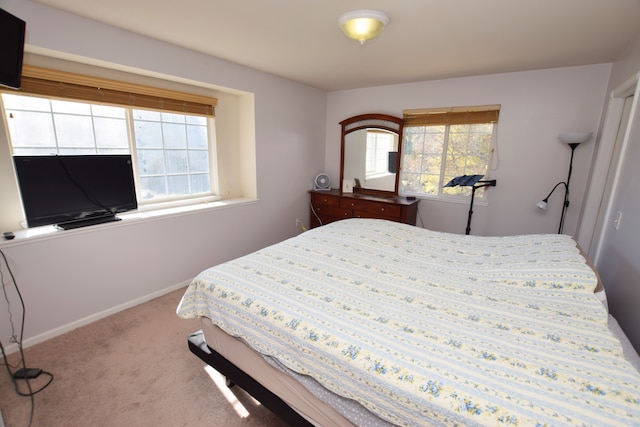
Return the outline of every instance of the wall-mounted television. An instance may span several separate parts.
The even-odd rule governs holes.
[[[132,164],[131,155],[66,155],[32,156],[13,156],[17,177],[24,210],[28,227],[33,227],[53,224],[62,229],[68,229],[120,220],[115,214],[137,209],[137,203]]]
[[[0,85],[16,89],[20,88],[21,84],[26,25],[24,21],[0,8]]]

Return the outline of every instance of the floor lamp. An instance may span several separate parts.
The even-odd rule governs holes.
[[[473,208],[475,193],[477,189],[489,186],[496,186],[496,180],[480,180],[484,175],[462,175],[454,178],[443,187],[468,186],[472,187],[472,191],[469,210],[468,214],[468,218],[466,230],[466,235],[470,235],[471,225],[471,219],[473,212]]]
[[[569,186],[572,173],[572,167],[575,149],[581,144],[589,140],[593,132],[575,132],[573,133],[561,133],[559,136],[560,141],[569,145],[571,150],[571,154],[567,179],[568,180],[557,183],[545,198],[537,203],[536,206],[540,209],[546,209],[548,204],[548,200],[553,193],[559,186],[563,185],[565,191],[562,211],[558,230],[558,234],[562,234],[566,214],[569,204]]]

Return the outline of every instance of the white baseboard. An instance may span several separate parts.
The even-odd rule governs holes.
[[[188,286],[191,280],[187,280],[164,289],[127,302],[103,311],[99,312],[78,320],[46,332],[27,339],[22,342],[23,349],[40,343],[78,328],[102,319],[116,313],[154,299],[184,287]],[[17,352],[19,347],[14,343],[5,347],[5,351],[7,355]]]

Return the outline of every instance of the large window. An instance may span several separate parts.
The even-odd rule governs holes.
[[[485,107],[451,108],[444,110],[410,110],[404,112],[405,123],[404,127],[401,165],[400,192],[407,194],[452,197],[470,195],[471,187],[443,187],[454,177],[464,175],[487,175],[495,144],[499,108],[495,106]],[[478,190],[477,196],[482,198],[482,190]]]
[[[90,97],[72,95],[69,99],[47,96],[36,96],[41,92],[47,94],[46,90],[38,92],[35,96],[9,93],[2,93],[2,104],[9,130],[12,151],[13,155],[54,154],[113,154],[130,153],[133,159],[139,205],[215,196],[215,164],[214,121],[213,114],[186,114],[175,111],[181,108],[153,108],[148,105],[141,108],[119,105],[115,102],[103,103],[83,102]]]

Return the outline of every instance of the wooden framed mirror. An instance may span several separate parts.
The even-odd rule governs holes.
[[[382,195],[394,196],[398,194],[401,147],[401,140],[404,120],[400,118],[384,114],[364,114],[345,119],[339,123],[342,127],[341,138],[341,153],[340,183],[342,187],[346,179],[353,184],[353,192]]]

